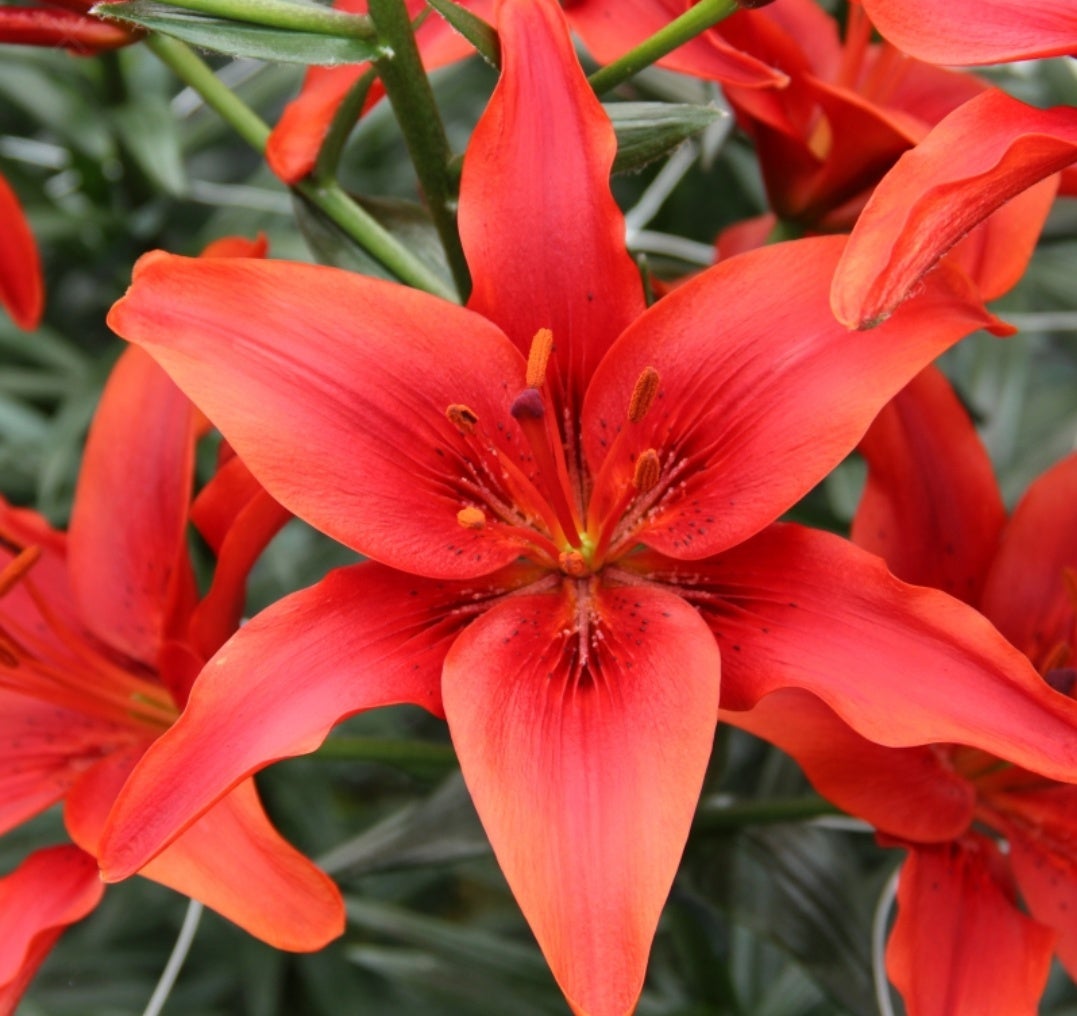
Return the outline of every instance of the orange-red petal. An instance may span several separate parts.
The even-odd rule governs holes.
[[[1073,781],[1077,773],[1077,703],[1051,690],[1027,660],[976,611],[940,591],[904,584],[891,575],[880,559],[831,534],[792,525],[775,525],[735,549],[703,561],[680,562],[642,553],[633,566],[653,578],[677,585],[697,604],[718,639],[723,655],[723,708],[749,710],[763,697],[782,688],[799,688],[817,695],[860,735],[879,744],[897,747],[931,743],[967,744],[1053,778]]]
[[[1046,110],[1029,106],[996,89],[989,89],[945,117],[917,147],[904,154],[879,184],[858,220],[834,278],[831,300],[835,315],[849,327],[868,327],[886,318],[951,247],[1004,203],[1077,159],[1077,109],[1062,106]]]
[[[538,329],[547,328],[553,332],[554,353],[546,376],[555,400],[577,414],[588,377],[612,341],[645,307],[639,272],[625,250],[625,224],[609,190],[609,172],[617,148],[613,129],[578,64],[560,7],[548,0],[542,2],[502,4],[498,27],[502,56],[502,73],[497,87],[469,142],[461,185],[459,220],[461,237],[475,285],[468,306],[497,323],[525,355]]]
[[[44,301],[44,287],[40,257],[28,222],[14,191],[0,174],[0,301],[19,327],[28,330],[36,328],[43,313]]]
[[[1005,521],[1005,512],[990,459],[968,415],[944,375],[932,366],[915,378],[882,410],[858,448],[869,463],[867,483],[852,526],[852,541],[885,559],[893,573],[906,582],[938,588],[976,606]]]
[[[311,951],[321,948],[344,930],[343,902],[333,881],[278,834],[263,810],[252,779],[239,783],[138,873],[197,900],[273,946],[293,951]],[[66,800],[65,821],[74,841],[89,853],[97,853],[110,808],[143,751],[139,746],[112,753],[88,771]]]
[[[664,553],[693,560],[717,553],[752,535],[789,508],[851,451],[881,407],[908,380],[961,336],[993,321],[967,289],[949,290],[941,274],[870,343],[836,323],[826,301],[830,277],[842,249],[843,237],[822,237],[771,246],[720,263],[656,303],[624,333],[596,371],[584,408],[582,435],[587,458],[595,471],[602,467],[592,500],[592,518],[602,520],[631,482],[635,460],[645,449],[654,449],[663,463],[671,491],[650,514],[639,538]],[[629,425],[626,411],[635,382],[647,366],[656,369],[662,385],[654,405],[639,423]]]
[[[69,559],[71,582],[82,621],[105,644],[152,667],[177,609],[189,605],[191,582],[185,537],[193,471],[197,416],[189,401],[146,352],[130,347],[117,362],[106,385],[87,440],[69,528]]]
[[[1077,55],[1077,12],[1070,0],[1038,0],[1033,4],[1017,0],[949,0],[945,4],[929,0],[861,0],[876,28],[890,41],[912,55],[931,62],[949,65],[977,65],[1060,55]]]
[[[484,437],[516,456],[494,424],[509,420],[510,401],[524,386],[524,359],[495,326],[473,312],[411,289],[334,268],[256,259],[187,259],[156,252],[137,263],[133,285],[108,318],[120,335],[145,346],[222,432],[268,491],[290,510],[347,545],[386,564],[429,576],[458,577],[487,574],[519,556],[519,540],[494,526],[468,531],[457,522],[457,512],[468,503],[467,484],[493,483],[487,475],[474,475],[476,449],[445,417],[449,405],[464,404],[478,417]]]
[[[318,585],[286,597],[252,619],[211,659],[193,687],[186,709],[174,726],[151,747],[119,798],[102,851],[103,868],[112,880],[134,873],[241,780],[274,760],[316,750],[335,723],[360,710],[407,702],[441,713],[441,666],[453,638],[483,607],[483,599],[508,590],[521,577],[506,573],[471,583],[435,582],[368,563],[334,571]]]
[[[1077,454],[1071,454],[1035,480],[1017,505],[1006,528],[985,585],[981,607],[997,628],[1040,667],[1060,643],[1077,652],[1077,524]]]
[[[1027,917],[1018,909],[997,848],[986,838],[972,834],[956,844],[913,848],[901,871],[898,892],[898,916],[887,947],[887,968],[890,977],[902,995],[909,1016],[981,1016],[986,1013],[1004,1013],[1008,1016],[1035,1016],[1046,982],[1055,935],[1052,931]]]
[[[722,719],[767,740],[794,757],[818,792],[846,811],[871,823],[879,831],[918,843],[945,842],[962,834],[972,823],[976,794],[971,784],[952,769],[944,755],[931,746],[900,748],[883,747],[860,736],[813,694],[793,687],[769,694],[748,711],[723,710]]]
[[[0,880],[0,1016],[11,1016],[31,979],[62,932],[71,924],[83,918],[98,905],[104,890],[94,859],[74,846],[64,845],[39,850],[30,855],[17,869]]]
[[[684,846],[709,756],[717,717],[720,659],[712,636],[691,606],[668,592],[642,586],[592,587],[583,582],[547,594],[512,597],[492,609],[461,635],[446,658],[443,694],[448,722],[466,780],[501,867],[575,1013],[591,1016],[624,1016],[632,1010],[642,986],[650,944]]]

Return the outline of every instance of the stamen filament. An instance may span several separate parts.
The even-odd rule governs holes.
[[[521,428],[534,456],[547,498],[557,516],[561,531],[558,536],[573,546],[578,546],[580,541],[578,520],[568,497],[569,479],[563,455],[560,436],[555,425],[551,426],[542,396],[536,389],[529,388],[518,394],[509,411]]]

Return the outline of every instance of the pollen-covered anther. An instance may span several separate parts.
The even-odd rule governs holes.
[[[468,435],[473,433],[478,423],[478,417],[468,406],[461,404],[452,404],[447,407],[445,414],[447,418],[461,434]]]
[[[654,488],[658,481],[661,473],[661,467],[658,455],[655,449],[649,448],[642,452],[636,462],[633,477],[633,485],[639,493],[646,493]]]
[[[590,569],[582,553],[577,550],[561,551],[558,560],[560,569],[567,575],[579,578],[585,577],[590,574]]]
[[[484,528],[486,524],[486,516],[482,510],[473,506],[469,506],[459,510],[456,517],[459,524],[466,529],[476,530],[480,530]]]
[[[660,378],[656,369],[648,365],[641,373],[635,384],[629,401],[628,418],[631,423],[639,423],[650,409],[657,395],[660,383]]]
[[[0,596],[4,595],[14,587],[37,561],[40,557],[40,549],[36,544],[22,548],[19,552],[0,572]]]
[[[547,368],[553,346],[553,332],[547,328],[541,328],[534,335],[529,352],[526,370],[526,383],[529,388],[536,389],[541,387],[544,382]]]

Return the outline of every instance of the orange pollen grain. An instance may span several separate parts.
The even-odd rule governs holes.
[[[661,472],[661,468],[658,455],[654,448],[650,448],[641,453],[636,462],[633,478],[633,485],[641,493],[645,493],[654,488],[658,481]]]
[[[651,407],[657,394],[660,382],[659,374],[653,367],[647,366],[641,373],[635,384],[629,403],[628,414],[630,422],[637,423],[641,421]]]
[[[445,411],[446,417],[457,429],[461,434],[468,435],[473,433],[478,422],[478,417],[468,406],[461,404],[450,404]]]
[[[558,561],[561,570],[566,574],[573,577],[584,577],[589,574],[590,570],[582,554],[578,550],[563,551],[559,556]]]
[[[533,337],[529,352],[526,371],[526,383],[527,387],[536,389],[541,387],[545,380],[546,372],[553,346],[553,332],[547,328],[540,328]]]
[[[462,509],[457,512],[457,520],[460,525],[465,528],[475,530],[479,530],[484,528],[486,523],[486,516],[482,510],[473,506],[469,506]]]

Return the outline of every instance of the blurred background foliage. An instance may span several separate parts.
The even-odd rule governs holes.
[[[140,46],[92,59],[0,46],[0,166],[22,199],[43,251],[48,290],[45,324],[28,336],[0,317],[0,490],[12,502],[36,506],[58,525],[66,522],[86,427],[120,343],[103,324],[106,310],[123,293],[136,257],[156,246],[191,255],[220,235],[266,233],[273,257],[353,263],[356,254],[292,199],[255,154]],[[331,1016],[390,1013],[396,1016],[541,1016],[568,1012],[489,851],[455,766],[443,723],[403,707],[362,715],[343,725],[321,754],[273,766],[258,779],[270,812],[286,836],[333,871],[349,899],[349,931],[317,956],[276,953],[207,911],[165,1012],[218,1016]],[[782,803],[813,799],[793,762],[736,730],[719,735],[705,800],[657,939],[640,1011],[643,1016],[835,1016],[878,1012],[870,965],[873,911],[900,854],[878,848],[869,832],[842,816],[781,823]],[[1040,471],[1074,448],[1077,414],[1077,202],[1059,202],[1026,278],[996,309],[1023,329],[1011,340],[974,335],[945,358],[944,365],[981,426],[1009,504]],[[188,903],[166,889],[137,878],[109,890],[103,907],[67,934],[41,971],[20,1010],[26,1016],[125,1016],[143,1011],[175,940]],[[640,258],[657,277],[672,278],[707,264],[717,231],[766,207],[751,148],[725,117],[671,157],[614,180],[615,195],[642,231]],[[341,167],[341,182],[363,198],[416,199],[414,176],[387,104],[381,104],[356,128]],[[295,521],[274,542],[251,578],[251,612],[352,558],[349,552]],[[492,70],[475,59],[434,75],[436,93],[454,149],[461,152],[496,78]],[[213,58],[222,78],[271,124],[301,81],[301,67]],[[863,470],[854,457],[792,513],[803,521],[842,532],[856,506]],[[1052,60],[991,72],[1005,88],[1032,101],[1077,103],[1074,65]],[[650,69],[611,98],[723,104],[715,87]],[[0,872],[11,870],[31,847],[65,838],[55,810],[0,839]],[[1077,991],[1057,970],[1041,1011],[1077,1015]]]

